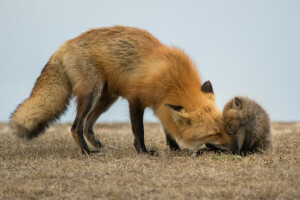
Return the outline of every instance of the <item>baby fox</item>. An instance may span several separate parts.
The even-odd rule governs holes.
[[[231,135],[231,145],[230,149],[233,154],[245,155],[249,152],[256,152],[260,150],[265,150],[271,147],[271,143],[270,122],[268,115],[263,108],[254,101],[244,97],[235,97],[228,102],[225,106],[223,110],[223,116],[225,123],[226,132]]]

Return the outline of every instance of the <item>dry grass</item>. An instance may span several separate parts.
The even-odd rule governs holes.
[[[54,125],[42,136],[29,142],[24,142],[11,135],[7,124],[0,124],[0,199],[158,199],[300,199],[300,146],[300,123],[285,124],[273,123],[273,149],[263,154],[250,155],[246,157],[242,157],[206,152],[199,157],[191,158],[192,152],[187,150],[183,150],[179,152],[172,152],[167,148],[161,127],[157,124],[145,124],[146,144],[149,149],[153,149],[159,151],[159,156],[138,155],[133,146],[133,137],[131,133],[129,124],[110,124],[97,125],[95,131],[105,146],[101,149],[101,153],[90,156],[82,156],[76,147],[69,130],[71,125]]]

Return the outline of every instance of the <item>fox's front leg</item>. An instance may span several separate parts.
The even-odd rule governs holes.
[[[144,109],[145,109],[141,104],[140,102],[135,100],[136,101],[130,101],[129,103],[130,115],[132,130],[133,133],[135,138],[134,139],[134,147],[135,147],[137,152],[140,153],[148,153],[152,155],[156,152],[152,151],[148,152],[144,142],[144,130],[143,121]]]
[[[164,130],[166,138],[167,145],[169,146],[172,151],[176,151],[181,149],[180,148],[178,144],[175,139],[172,138],[174,137],[171,137],[169,132],[164,128]]]

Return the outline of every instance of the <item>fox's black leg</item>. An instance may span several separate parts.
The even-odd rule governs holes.
[[[77,98],[77,113],[76,118],[72,126],[71,130],[73,138],[80,148],[82,153],[85,154],[96,153],[99,151],[90,151],[90,150],[85,140],[83,135],[86,119],[91,110],[93,109],[97,100],[97,95],[90,93],[90,94],[86,96],[82,96]]]
[[[144,107],[137,101],[131,101],[133,102],[129,102],[130,115],[132,130],[135,138],[134,139],[134,145],[138,153],[148,153],[144,141],[144,128],[143,123]]]
[[[178,144],[175,139],[172,138],[169,133],[165,128],[164,131],[165,132],[167,145],[169,146],[171,150],[176,151],[176,150],[180,150],[180,148]]]
[[[108,95],[108,90],[107,83],[105,83],[102,90],[101,95],[94,108],[89,115],[87,119],[84,131],[84,134],[87,140],[96,148],[100,148],[102,145],[101,143],[95,135],[93,129],[93,127],[95,123],[101,114],[107,111],[112,104],[117,100],[118,96],[113,96],[109,94]]]

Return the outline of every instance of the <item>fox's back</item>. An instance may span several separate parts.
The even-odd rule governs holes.
[[[86,32],[75,38],[68,41],[68,45],[74,48],[80,48],[90,54],[91,58],[95,60],[96,64],[98,60],[99,67],[105,62],[106,65],[110,65],[110,67],[117,67],[126,70],[134,70],[130,68],[140,62],[142,58],[146,56],[154,49],[162,45],[157,39],[148,32],[144,30],[132,27],[114,26],[115,27],[101,28],[93,29]],[[101,58],[99,61],[99,57]]]
[[[108,82],[111,91],[118,93],[128,85],[138,68],[141,68],[147,57],[156,49],[163,46],[157,39],[148,32],[137,28],[118,26],[93,29],[82,34],[75,38],[68,41],[61,47],[59,51],[63,51],[64,56],[63,60],[68,76],[77,78],[69,80],[74,84],[88,80],[87,84],[96,84],[93,80],[103,79]]]
[[[99,85],[99,81],[104,81],[107,83],[109,92],[118,96],[121,96],[127,99],[136,98],[147,100],[147,106],[157,101],[161,101],[171,90],[185,100],[184,96],[197,96],[196,94],[200,93],[200,79],[196,69],[187,55],[182,51],[178,49],[168,47],[159,42],[156,38],[146,31],[136,28],[117,26],[112,27],[93,29],[84,33],[77,37],[66,42],[62,48],[64,57],[63,62],[68,76],[76,93],[80,93],[88,87],[95,85]],[[188,88],[186,91],[179,88]],[[177,94],[178,93],[187,93],[183,95]],[[176,102],[180,100],[174,97]],[[180,91],[173,91],[179,89]]]

